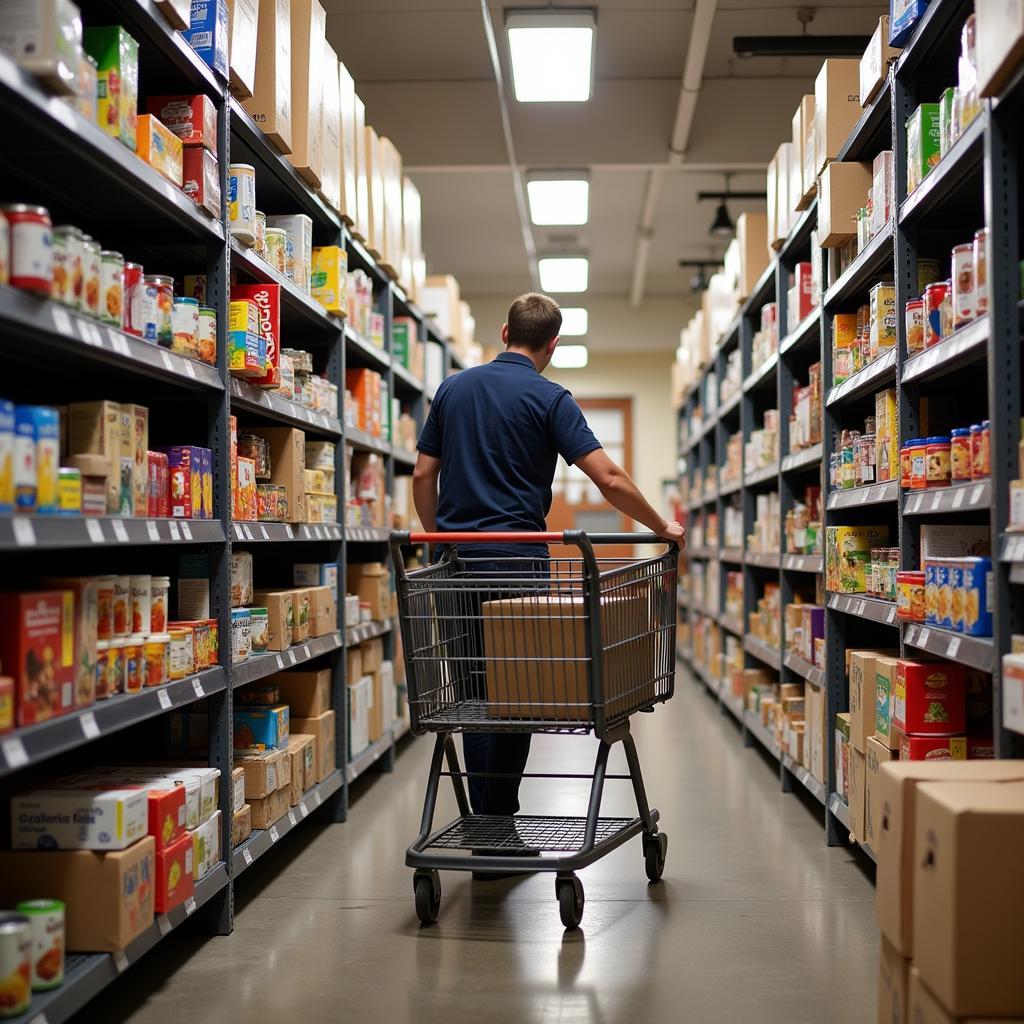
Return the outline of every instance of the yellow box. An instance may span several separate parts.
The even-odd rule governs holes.
[[[826,528],[825,555],[826,587],[829,591],[843,593],[864,593],[866,588],[865,565],[869,561],[871,548],[888,545],[889,527],[882,525],[864,526],[836,526]]]
[[[324,246],[312,248],[312,295],[328,312],[345,313],[347,305],[347,252],[338,246]]]
[[[172,132],[152,114],[140,114],[137,119],[137,155],[180,189],[183,179],[183,156],[181,139]]]
[[[259,322],[258,307],[249,300],[231,300],[229,304],[229,331],[238,331],[259,334]]]
[[[870,293],[870,337],[869,344],[872,357],[879,357],[896,345],[896,300],[895,287],[889,284],[879,283],[872,287]]]
[[[896,392],[891,388],[875,394],[877,480],[880,482],[897,479],[899,475],[899,432],[897,415]]]

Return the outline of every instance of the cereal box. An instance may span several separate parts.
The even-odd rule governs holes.
[[[960,560],[962,572],[962,601],[963,607],[962,630],[965,634],[976,636],[992,636],[994,623],[993,616],[993,574],[992,559],[985,557],[977,557]]]
[[[947,735],[964,733],[966,720],[965,714],[966,674],[964,666],[950,662],[917,661],[899,658],[892,704],[892,724],[902,733],[913,735]]]
[[[188,446],[177,446],[161,449],[168,457],[170,476],[171,516],[175,518],[201,519],[202,497],[202,456],[199,448]]]
[[[180,904],[194,894],[193,864],[193,836],[185,832],[174,843],[156,853],[154,908],[157,913],[165,913]]]
[[[15,496],[14,458],[15,409],[12,402],[0,399],[0,514],[9,514],[13,512]]]
[[[136,151],[140,158],[155,169],[164,177],[178,188],[182,187],[183,167],[182,143],[180,139],[152,114],[138,115]]]
[[[312,266],[311,289],[312,296],[330,313],[344,313],[347,308],[347,252],[338,246],[327,246],[312,248]]]
[[[83,45],[86,52],[96,60],[98,72],[97,89],[97,119],[100,127],[110,135],[118,139],[134,153],[137,148],[137,118],[139,73],[138,42],[119,26],[85,27],[83,34]]]
[[[237,459],[238,473],[238,500],[235,507],[235,519],[241,521],[257,521],[257,486],[255,472],[255,460],[239,455]]]
[[[888,527],[883,525],[871,526],[850,526],[826,527],[826,586],[829,591],[844,593],[861,593],[866,591],[865,567],[870,558],[871,548],[888,545],[889,535]]]

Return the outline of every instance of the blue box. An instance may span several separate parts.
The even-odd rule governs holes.
[[[228,74],[228,13],[226,0],[192,0],[191,9],[190,29],[185,34],[186,39],[200,57],[213,69],[226,78]]]
[[[939,601],[938,572],[938,564],[930,563],[925,565],[925,598],[926,612],[925,623],[930,626],[939,626],[940,624],[937,614]]]
[[[962,560],[963,584],[963,631],[966,635],[977,636],[992,636],[994,623],[992,603],[994,598],[992,560],[987,557],[975,557]]]
[[[902,46],[912,34],[917,24],[924,15],[929,5],[929,0],[890,0],[890,22],[889,43],[893,46]]]
[[[239,751],[262,752],[287,746],[289,737],[289,706],[283,704],[270,707],[254,707],[236,708],[233,713],[234,737],[234,749]]]
[[[952,629],[957,632],[962,632],[964,628],[965,595],[964,588],[964,567],[959,561],[950,566],[950,582],[952,593],[951,613],[952,617]]]
[[[945,629],[954,629],[952,614],[952,591],[951,568],[950,564],[937,564],[936,569],[936,583],[938,595],[938,602],[936,616],[936,625]]]

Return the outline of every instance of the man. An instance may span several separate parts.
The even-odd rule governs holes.
[[[558,455],[579,466],[611,505],[665,539],[682,542],[685,534],[680,524],[666,521],[645,499],[629,476],[606,455],[569,391],[542,376],[558,343],[562,317],[557,303],[544,295],[529,293],[514,300],[501,334],[506,350],[489,364],[465,370],[445,380],[437,391],[418,444],[419,453],[413,477],[414,502],[424,530],[450,532],[544,531]],[[518,733],[465,733],[464,750],[472,809],[476,814],[511,815],[519,811],[518,792],[532,736]],[[532,575],[542,579],[548,555],[546,545],[473,545],[464,549],[465,556],[486,561],[474,564],[493,575],[497,566],[485,560],[518,557],[535,559]],[[513,778],[483,778],[480,773],[504,774]]]

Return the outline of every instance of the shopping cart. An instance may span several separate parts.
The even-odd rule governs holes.
[[[671,698],[674,688],[677,546],[650,534],[593,535],[568,530],[564,533],[392,533],[390,544],[395,569],[412,731],[437,733],[419,835],[407,851],[406,864],[414,869],[415,907],[422,924],[435,922],[442,898],[438,870],[470,870],[476,873],[553,872],[563,926],[576,929],[582,918],[585,892],[575,873],[641,833],[647,876],[654,883],[663,876],[668,837],[658,830],[659,812],[648,805],[635,744],[629,730],[630,716]],[[595,734],[599,740],[593,775],[526,773],[523,778],[588,779],[591,784],[586,817],[472,814],[453,736],[454,732]],[[632,783],[639,813],[633,819],[599,816],[605,779],[629,779]],[[541,545],[564,544],[573,554],[539,559],[531,551],[515,557],[471,557],[472,545]],[[436,831],[432,828],[441,776],[451,777],[460,817]],[[595,557],[595,545],[666,545],[665,553],[640,561]],[[401,549],[410,543],[440,545],[440,559],[425,567],[407,571]],[[608,775],[606,768],[611,745],[622,742],[629,775]]]

